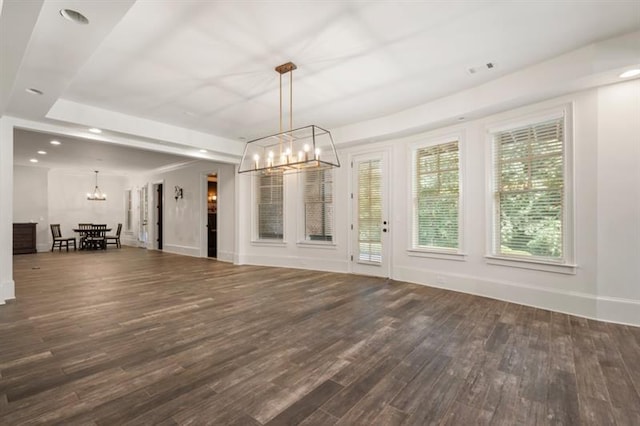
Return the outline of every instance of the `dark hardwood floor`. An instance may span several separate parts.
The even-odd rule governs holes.
[[[219,262],[125,247],[96,252],[69,252],[14,256],[17,300],[0,308],[0,425],[39,423],[120,425],[125,424],[317,425],[486,424],[640,425],[640,328],[613,325],[455,292],[370,277],[253,266],[235,266]]]

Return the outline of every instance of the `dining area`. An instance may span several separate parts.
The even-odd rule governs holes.
[[[53,242],[52,243],[51,252],[57,248],[59,252],[64,248],[68,252],[71,247],[74,250],[84,250],[89,251],[102,250],[106,250],[109,245],[115,245],[117,249],[122,247],[120,238],[123,224],[118,222],[115,233],[110,233],[114,230],[106,224],[80,223],[71,229],[78,236],[67,236],[62,234],[60,224],[52,224],[50,225]]]

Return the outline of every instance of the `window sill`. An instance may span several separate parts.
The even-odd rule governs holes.
[[[303,248],[311,248],[326,249],[330,249],[335,250],[337,246],[334,242],[327,242],[319,241],[315,242],[311,241],[299,241],[296,243],[298,247]]]
[[[485,256],[486,263],[492,265],[512,267],[525,269],[575,275],[577,269],[577,265],[571,264],[566,264],[547,262],[540,260],[517,259],[497,256]]]
[[[466,261],[466,254],[462,253],[454,252],[440,251],[430,250],[412,249],[408,249],[407,252],[408,256],[415,257],[429,258],[446,260],[461,261]]]
[[[273,247],[285,247],[287,246],[287,242],[283,240],[276,240],[272,241],[268,240],[252,240],[251,243],[252,246]]]

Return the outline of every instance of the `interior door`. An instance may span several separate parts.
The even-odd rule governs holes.
[[[388,214],[387,197],[388,189],[387,152],[377,152],[368,154],[354,156],[352,162],[351,193],[352,205],[352,243],[351,248],[352,272],[359,274],[387,277],[390,275],[389,236],[390,231]]]

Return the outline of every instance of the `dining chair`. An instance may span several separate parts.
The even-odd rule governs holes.
[[[62,237],[60,226],[60,224],[51,224],[50,226],[52,234],[53,240],[51,251],[53,251],[55,247],[58,247],[60,252],[62,247],[66,247],[66,251],[69,252],[69,243],[73,243],[74,252],[76,249],[76,241],[75,237]]]
[[[100,248],[102,249],[106,249],[106,241],[105,237],[107,226],[106,224],[94,224],[88,232],[86,240],[87,248],[96,249]]]
[[[116,234],[114,235],[105,235],[106,245],[112,244],[116,244],[117,248],[121,248],[120,236],[122,227],[122,223],[119,223],[117,229]],[[112,241],[114,242],[109,242]]]
[[[79,233],[80,237],[79,245],[81,249],[83,249],[87,248],[86,246],[86,242],[87,232],[81,232]],[[88,223],[79,223],[78,225],[78,229],[83,230],[90,230],[93,225],[94,224]]]

